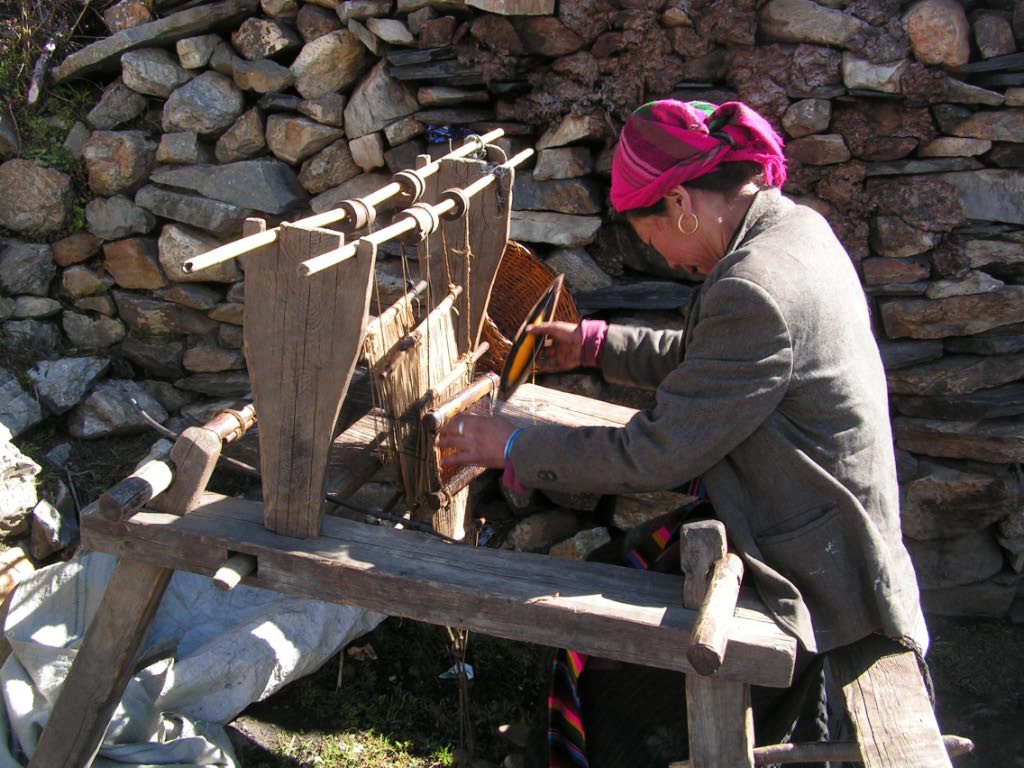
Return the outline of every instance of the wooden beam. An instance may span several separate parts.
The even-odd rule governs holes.
[[[374,257],[363,250],[312,281],[300,275],[298,267],[302,261],[342,247],[343,235],[329,230],[297,228],[283,223],[277,242],[243,256],[246,276],[245,350],[260,427],[259,431],[262,480],[267,528],[282,534],[304,538],[317,536],[320,527],[326,467],[334,426],[359,354],[368,309]],[[247,222],[246,235],[256,234],[265,223]]]
[[[951,768],[951,763],[942,739],[914,653],[879,635],[873,635],[851,645],[832,651],[829,656],[829,665],[841,688],[866,768]]]
[[[91,622],[30,761],[29,768],[79,768],[90,765],[99,749],[113,713],[121,699],[144,639],[172,574],[170,570],[146,563],[123,559],[115,567],[98,608]]]
[[[116,554],[127,552],[143,561],[213,576],[229,552],[255,555],[259,572],[246,583],[281,593],[348,604],[441,625],[460,626],[500,637],[558,647],[569,646],[591,654],[690,673],[694,671],[684,656],[696,614],[682,606],[679,577],[594,563],[566,561],[535,554],[452,545],[420,532],[367,525],[327,516],[319,539],[288,539],[264,529],[262,504],[208,494],[203,504],[188,515],[179,517],[144,511],[118,524],[90,515],[82,523],[83,544],[93,549]],[[727,655],[716,679],[744,680],[759,685],[782,687],[790,685],[796,642],[779,629],[755,596],[746,594],[737,609]]]
[[[154,510],[176,514],[185,514],[197,505],[203,494],[221,453],[222,441],[219,435],[211,430],[200,427],[190,427],[183,431],[170,451],[169,460],[175,468],[173,481],[167,489],[147,504]]]

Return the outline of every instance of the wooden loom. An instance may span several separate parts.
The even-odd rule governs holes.
[[[338,499],[351,495],[379,466],[380,448],[389,442],[409,508],[451,538],[459,539],[465,528],[465,489],[474,468],[443,477],[437,467],[432,438],[454,412],[487,391],[487,381],[469,386],[487,298],[508,234],[513,169],[520,157],[498,164],[463,158],[501,135],[494,131],[432,163],[425,159],[377,192],[332,211],[268,230],[261,220],[247,222],[244,238],[191,260],[186,269],[200,269],[228,258],[243,257],[246,283],[245,349],[259,421],[263,503],[226,498],[205,490],[223,444],[244,431],[243,419],[221,419],[185,431],[168,456],[151,458],[82,513],[82,544],[121,557],[31,759],[30,768],[78,768],[92,763],[174,568],[209,575],[224,589],[240,583],[539,644],[574,647],[582,652],[686,672],[692,766],[753,766],[755,759],[749,704],[749,685],[786,686],[791,682],[796,648],[752,595],[739,596],[738,559],[725,555],[724,530],[689,530],[685,595],[678,577],[526,554],[453,545],[414,531],[377,527],[323,515],[325,489]],[[633,410],[525,384],[511,400],[494,408],[518,424],[623,425]],[[405,297],[367,324],[377,246],[406,232],[416,235],[421,282]],[[359,355],[365,355],[385,409],[365,415],[336,436],[335,425]],[[950,765],[933,720],[931,729],[917,728],[906,741],[911,751],[945,758],[931,762],[903,762],[907,749],[869,765]],[[398,194],[411,204],[389,225],[346,244],[345,237],[373,225],[377,206]],[[422,317],[413,310],[418,301],[428,305]],[[345,233],[321,228],[339,221]]]

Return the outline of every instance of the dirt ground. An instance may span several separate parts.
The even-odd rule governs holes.
[[[436,675],[449,664],[441,629],[392,619],[352,645],[376,647],[377,660],[345,661],[343,688],[335,691],[338,659],[331,660],[321,671],[286,688],[264,702],[254,705],[231,726],[244,768],[303,768],[322,765],[332,768],[374,768],[397,765],[421,768],[453,764],[459,742],[457,689],[450,681],[439,680]],[[942,732],[969,737],[976,742],[976,753],[956,759],[955,768],[1024,768],[1024,626],[1002,621],[930,617],[932,644],[929,660],[936,689],[938,718]],[[537,729],[549,655],[548,649],[477,636],[471,641],[469,661],[477,672],[470,695],[480,765],[501,765],[508,755],[516,756],[520,748],[497,735],[498,725],[514,722]]]

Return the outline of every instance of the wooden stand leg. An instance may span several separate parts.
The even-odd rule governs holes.
[[[95,615],[89,626],[80,649],[65,681],[29,764],[29,768],[82,768],[91,764],[102,742],[112,715],[121,699],[142,645],[173,571],[123,559],[117,564]]]
[[[691,768],[753,768],[753,726],[749,686],[740,683],[695,675],[686,675],[687,716],[689,737],[690,763]]]

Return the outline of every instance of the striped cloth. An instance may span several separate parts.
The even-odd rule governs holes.
[[[589,768],[583,714],[583,704],[580,697],[580,678],[587,661],[587,655],[568,649],[560,649],[553,663],[548,700],[548,730],[549,768]],[[713,506],[706,500],[702,483],[698,480],[692,483],[688,493],[700,499],[666,516],[667,521],[657,527],[640,545],[624,554],[625,564],[633,568],[665,570],[659,566],[666,557],[674,557],[676,567],[672,570],[678,570],[678,552],[672,545],[678,541],[682,523],[688,519],[713,517]]]

